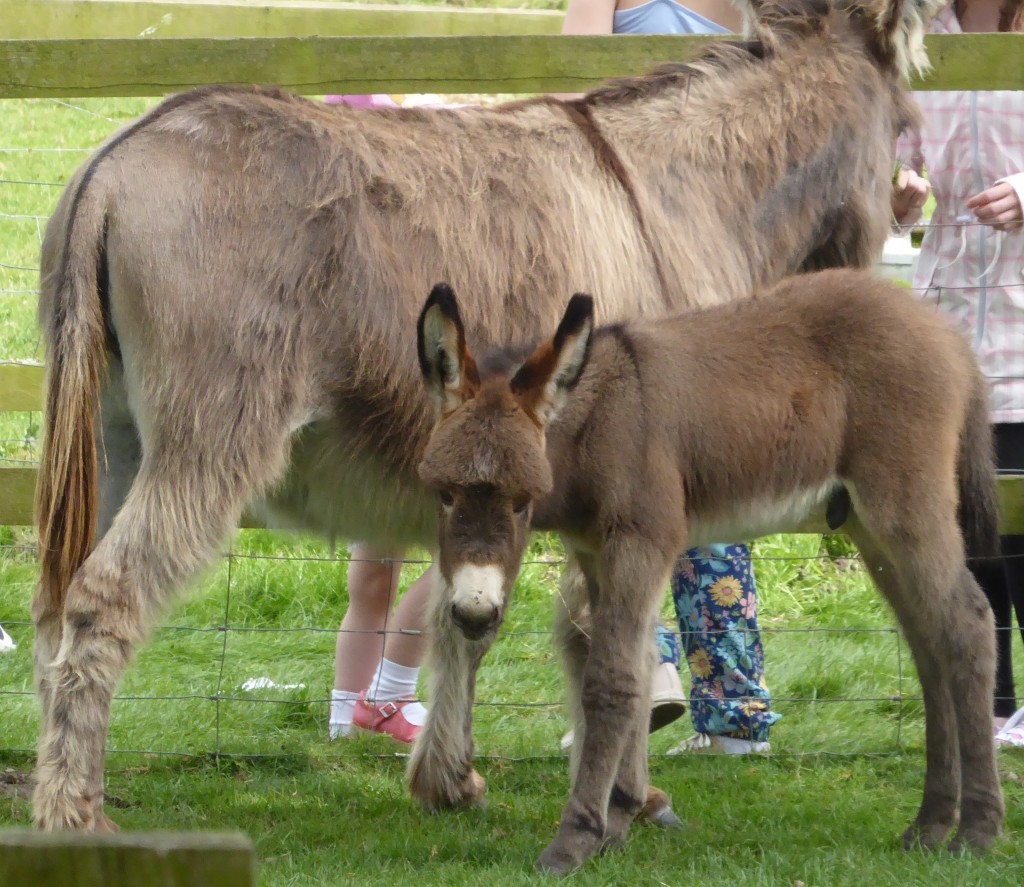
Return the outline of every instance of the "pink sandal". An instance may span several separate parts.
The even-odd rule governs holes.
[[[367,701],[365,692],[361,692],[356,702],[353,714],[353,726],[366,731],[387,735],[399,743],[412,745],[422,727],[410,723],[402,713],[403,707],[417,700],[412,697],[378,703]]]

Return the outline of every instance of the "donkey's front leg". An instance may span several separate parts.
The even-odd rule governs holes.
[[[608,840],[621,844],[632,820],[644,805],[647,791],[647,719],[652,660],[650,638],[659,597],[671,565],[671,558],[647,540],[634,538],[608,542],[599,574],[600,589],[592,607],[590,651],[583,673],[581,700],[586,726],[569,802],[564,810],[555,839],[540,856],[537,865],[541,871],[560,875],[569,873],[602,848]]]
[[[449,614],[449,601],[444,589],[444,579],[440,577],[432,607],[430,661],[430,706],[426,721],[415,743],[408,768],[407,776],[411,794],[426,808],[433,811],[471,805],[482,800],[485,789],[485,780],[473,767],[472,713],[477,669],[495,637],[493,632],[479,640],[468,640],[455,626]]]

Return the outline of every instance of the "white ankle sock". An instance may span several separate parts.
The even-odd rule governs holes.
[[[331,693],[331,701],[329,721],[329,736],[331,740],[346,736],[351,732],[355,704],[358,697],[358,693],[333,689]]]
[[[419,671],[419,667],[405,667],[384,658],[380,663],[370,683],[366,693],[368,699],[377,703],[396,700],[406,697],[415,695]]]
[[[367,699],[378,703],[396,700],[415,695],[420,667],[409,667],[398,664],[383,658],[367,690]],[[402,709],[402,715],[414,726],[423,726],[427,711],[419,702],[406,704]]]

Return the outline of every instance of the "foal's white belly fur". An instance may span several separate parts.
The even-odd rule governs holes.
[[[779,498],[761,498],[730,503],[728,508],[716,514],[688,514],[688,524],[687,547],[696,547],[719,543],[737,543],[773,533],[791,530],[809,516],[822,508],[831,494],[840,484],[839,479],[833,478],[819,486],[801,488]]]

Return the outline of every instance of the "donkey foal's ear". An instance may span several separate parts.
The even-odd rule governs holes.
[[[420,368],[428,392],[436,402],[441,416],[457,408],[472,392],[472,387],[478,382],[475,365],[466,348],[464,330],[454,292],[447,284],[439,283],[432,290],[420,315],[417,327],[417,346]]]
[[[510,384],[513,392],[518,396],[524,407],[530,410],[542,424],[548,423],[566,401],[571,390],[578,382],[586,366],[594,323],[592,297],[582,294],[575,294],[570,301],[553,339],[539,347],[515,374]]]

